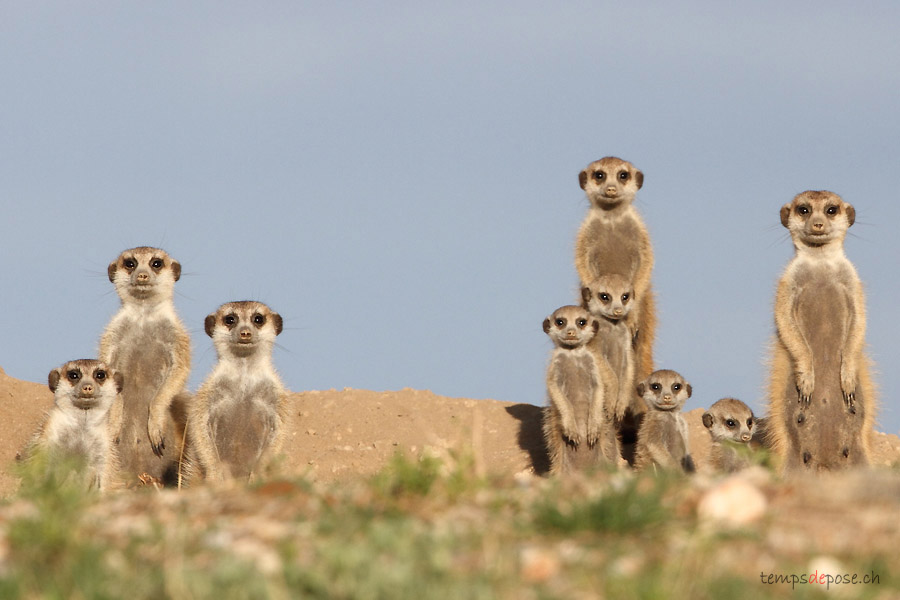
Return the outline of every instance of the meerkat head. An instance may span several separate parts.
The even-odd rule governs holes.
[[[791,203],[784,205],[780,211],[781,222],[789,231],[795,246],[818,247],[834,242],[843,243],[847,230],[855,221],[855,209],[838,195],[827,191],[806,191],[796,196]]]
[[[605,157],[588,165],[579,175],[580,186],[585,192],[593,207],[604,209],[611,209],[617,206],[630,204],[643,183],[643,173],[628,162],[615,157]]]
[[[255,354],[262,348],[266,356],[270,355],[276,336],[280,334],[283,328],[282,317],[263,303],[252,301],[239,301],[224,304],[205,318],[205,331],[213,340],[219,358],[227,357],[244,358]]]
[[[55,404],[63,409],[72,407],[83,410],[97,409],[102,412],[109,410],[124,384],[124,378],[122,374],[110,368],[103,362],[91,359],[81,359],[68,362],[50,372],[48,378],[49,389],[54,393]]]
[[[691,385],[677,372],[670,370],[658,370],[650,374],[647,379],[637,385],[636,389],[638,396],[642,397],[650,409],[665,411],[677,411],[682,409],[687,399],[691,397],[692,391]]]
[[[582,306],[595,316],[602,317],[612,321],[617,321],[625,317],[630,312],[634,299],[634,293],[633,286],[629,280],[623,276],[616,274],[612,274],[599,277],[589,284],[582,287]]]
[[[714,403],[702,416],[702,423],[708,429],[713,441],[727,440],[739,443],[748,443],[752,436],[751,432],[755,424],[755,418],[750,408],[742,401],[732,398],[723,398]]]
[[[550,337],[556,346],[567,349],[575,349],[588,343],[594,336],[599,328],[599,322],[580,306],[563,306],[552,313],[543,323],[543,329]]]
[[[117,292],[123,302],[153,303],[172,299],[174,283],[179,280],[181,273],[181,265],[161,249],[149,247],[137,247],[122,252],[114,262],[110,263],[108,270],[109,279],[115,286]]]

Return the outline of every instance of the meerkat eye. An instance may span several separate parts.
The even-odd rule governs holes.
[[[830,206],[826,209],[826,213],[829,215],[835,215],[839,212],[837,206]]]
[[[230,315],[226,315],[223,319],[223,323],[228,326],[230,327],[234,325],[237,321],[236,315],[232,314],[228,314]]]
[[[583,318],[577,321],[577,323],[580,328],[584,328],[587,324],[587,320]]]
[[[597,295],[604,303],[608,303],[610,300],[610,296],[605,293],[601,293]]]
[[[678,392],[682,387],[682,385],[678,383],[674,383],[672,387],[673,391]]]
[[[809,207],[805,206],[799,206],[797,210],[798,213],[802,215],[808,215],[810,211]]]
[[[737,424],[735,420],[730,418],[725,421],[727,427],[732,428],[734,428]]]
[[[72,369],[74,370],[69,370],[67,373],[67,378],[71,381],[77,381],[81,378],[81,374],[78,370]]]
[[[650,386],[651,389],[655,391],[659,391],[661,389],[661,385],[658,383],[652,383]]]
[[[94,376],[96,380],[101,381],[105,380],[106,376],[106,372],[104,370],[100,369],[95,372]]]
[[[748,418],[747,421],[748,428],[752,428],[753,420],[752,418]]]
[[[163,260],[158,258],[154,258],[151,262],[150,265],[154,270],[158,270],[162,268],[164,264]]]
[[[605,174],[601,171],[595,171],[593,174],[593,178],[597,181],[601,181],[605,178]]]
[[[623,303],[627,303],[630,297],[630,295],[626,293],[622,295],[622,299]]]
[[[254,324],[258,326],[263,326],[261,325],[265,324],[266,320],[265,316],[259,313],[255,313],[257,314],[254,314],[252,319]]]
[[[622,181],[626,181],[628,180],[630,175],[628,171],[623,171],[618,174],[618,178]]]
[[[564,327],[566,324],[566,320],[562,318],[558,318],[554,321],[558,328],[559,327]]]
[[[129,258],[123,260],[123,266],[128,270],[132,270],[136,268],[137,264],[137,262],[133,259]]]

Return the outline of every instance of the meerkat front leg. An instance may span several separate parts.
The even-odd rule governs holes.
[[[861,356],[863,351],[866,321],[865,308],[862,289],[861,285],[857,285],[848,298],[851,310],[847,340],[841,353],[841,386],[845,403],[850,407],[854,406],[856,390],[858,383],[858,370],[857,357]]]
[[[815,386],[815,378],[812,352],[803,336],[795,318],[796,306],[796,300],[792,292],[790,283],[785,277],[779,284],[776,296],[776,306],[775,317],[778,334],[782,342],[793,360],[796,385],[798,392],[798,401],[808,406]]]

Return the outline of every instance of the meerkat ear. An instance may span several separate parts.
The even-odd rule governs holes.
[[[177,281],[180,279],[181,271],[182,269],[180,263],[176,261],[172,261],[171,266],[173,272],[174,280]]]
[[[791,210],[792,204],[785,204],[780,210],[780,217],[782,225],[786,228],[789,227],[789,218]]]
[[[702,422],[704,426],[709,430],[712,426],[714,421],[713,417],[709,412],[705,412],[702,416]]]
[[[598,320],[594,319],[592,322],[592,327],[595,335],[599,330],[599,328],[600,324]]]
[[[590,300],[592,296],[591,288],[587,287],[582,287],[581,289],[582,303],[582,307],[586,309]]]
[[[216,321],[216,314],[209,314],[205,319],[205,331],[209,337],[213,337],[214,330]]]
[[[643,173],[639,170],[636,170],[635,175],[635,179],[638,189],[641,189],[643,184],[644,177]]]
[[[587,172],[586,170],[582,170],[579,174],[579,183],[582,190],[584,190],[586,186],[587,180]]]
[[[645,386],[643,382],[640,382],[636,387],[636,391],[638,395],[638,396],[643,397],[645,389]]]
[[[113,377],[113,379],[116,385],[117,393],[121,393],[124,387],[124,377],[122,373],[115,371]]]
[[[543,322],[543,330],[545,333],[549,333],[550,329],[550,320],[548,316]]]
[[[50,372],[48,378],[48,385],[50,390],[54,393],[58,385],[61,375],[59,369],[55,369]]]
[[[692,388],[690,384],[689,383],[685,383],[685,389],[687,393],[687,397],[690,398],[692,394]]]
[[[848,227],[853,225],[855,221],[855,210],[853,206],[849,204],[845,204],[845,208],[847,216],[848,222]]]
[[[111,262],[108,266],[108,277],[110,281],[114,283],[115,275],[117,268],[117,262]]]
[[[271,317],[273,321],[275,327],[276,335],[279,335],[283,330],[283,319],[278,313],[272,312]]]

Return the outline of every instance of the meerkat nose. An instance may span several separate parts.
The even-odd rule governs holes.
[[[145,272],[140,272],[142,273],[138,273],[136,277],[138,281],[145,281],[149,280],[149,274]]]
[[[82,394],[92,395],[94,391],[93,385],[89,384],[86,384],[82,385],[81,390]]]
[[[243,339],[249,339],[252,335],[250,330],[248,329],[242,329],[240,332],[240,337]]]
[[[748,433],[744,433],[741,435],[741,439],[743,442],[747,442],[750,441],[751,437],[752,436]]]

